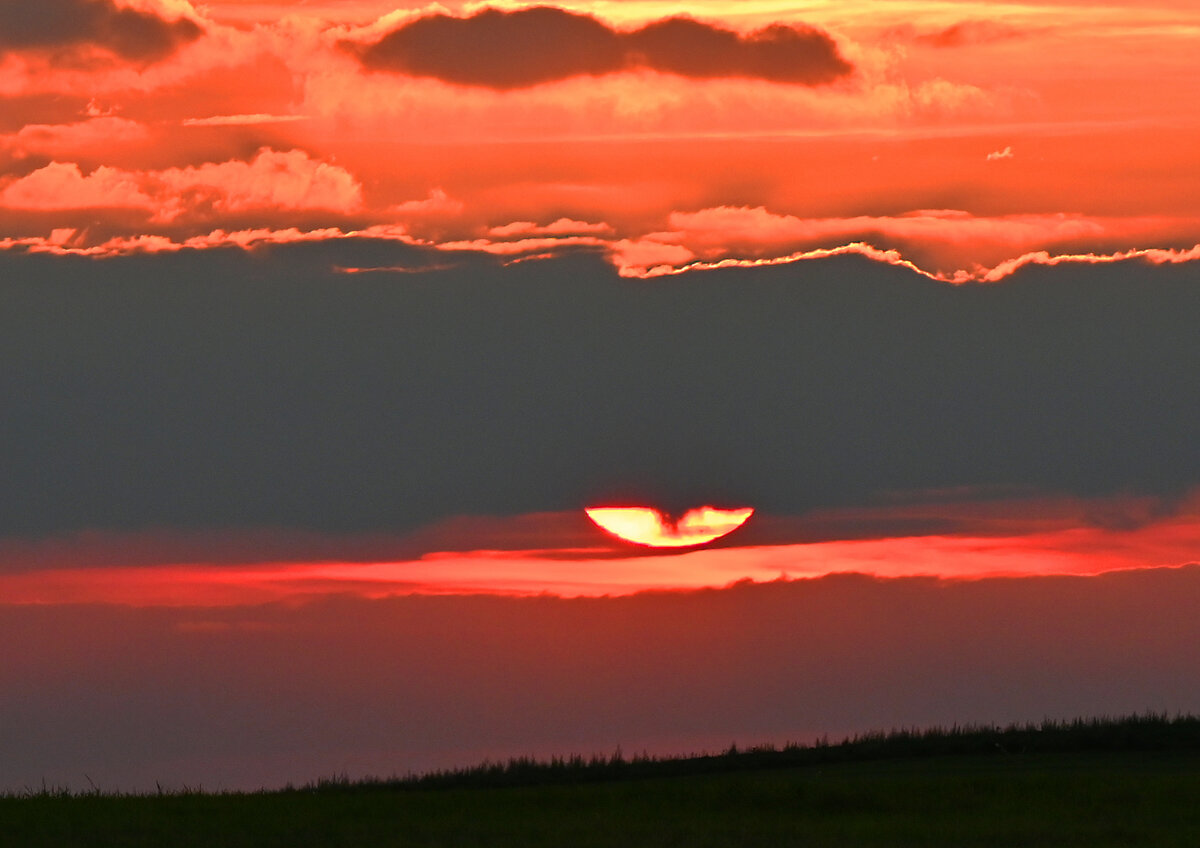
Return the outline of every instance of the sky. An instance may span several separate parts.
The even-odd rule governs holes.
[[[0,634],[13,646],[0,660],[0,790],[37,786],[261,788],[333,774],[388,774],[529,754],[681,752],[910,726],[1200,709],[1200,680],[1189,663],[1200,556],[1200,166],[1199,10],[1191,0],[967,2],[923,0],[481,3],[0,0]],[[711,543],[648,548],[603,531],[584,509],[660,509],[678,544],[689,509],[734,510],[746,522]]]

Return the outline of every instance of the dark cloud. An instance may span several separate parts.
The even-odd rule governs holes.
[[[89,46],[101,48],[129,61],[150,62],[164,58],[182,45],[199,37],[203,30],[194,22],[184,18],[168,21],[152,13],[118,6],[110,0],[45,0],[29,3],[18,0],[1,0],[0,5],[0,55],[11,50],[59,51]]]
[[[42,785],[154,791],[156,784],[249,789],[310,781],[334,773],[387,775],[509,757],[647,751],[662,754],[832,737],[896,727],[1039,721],[1090,715],[1195,711],[1200,696],[1194,649],[1200,637],[1200,567],[1117,573],[1093,578],[1034,578],[943,583],[929,579],[878,580],[850,575],[686,593],[652,593],[622,598],[407,597],[378,601],[331,599],[307,605],[205,609],[0,605],[0,629],[11,649],[0,663],[0,791]]]
[[[623,37],[631,49],[635,64],[695,78],[748,77],[781,82],[814,85],[830,82],[849,73],[852,67],[838,54],[836,46],[829,36],[817,29],[774,24],[745,36],[688,18],[672,18],[648,25]]]
[[[621,279],[600,256],[588,254],[503,266],[490,258],[442,254],[389,243],[343,240],[243,252],[229,249],[107,259],[0,253],[0,468],[0,535],[15,536],[106,529],[287,526],[318,531],[405,531],[456,515],[505,515],[571,510],[599,499],[646,500],[676,511],[702,502],[756,506],[765,514],[795,515],[813,507],[872,503],[899,492],[967,486],[1076,494],[1141,493],[1168,498],[1200,482],[1200,341],[1200,263],[1157,267],[1135,262],[1026,268],[999,284],[950,286],[853,255],[765,268],[735,268],[648,280]],[[340,275],[332,268],[422,265],[431,270]]]
[[[35,94],[33,95],[0,96],[0,133],[15,133],[30,124],[67,124],[81,119],[84,115],[89,98],[85,96],[77,97],[70,97],[57,94]],[[0,42],[3,38],[3,31],[0,29]],[[4,50],[0,46],[0,54]]]
[[[360,51],[361,60],[367,68],[437,78],[452,83],[504,89],[521,88],[581,75],[602,75],[632,68],[645,68],[697,78],[744,77],[811,85],[831,82],[851,72],[852,67],[840,54],[828,34],[810,27],[776,24],[746,35],[688,18],[670,18],[629,32],[614,29],[591,16],[543,6],[509,12],[488,8],[464,19],[437,13],[410,21]]]

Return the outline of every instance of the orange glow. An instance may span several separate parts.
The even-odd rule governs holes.
[[[656,509],[644,507],[599,507],[585,509],[586,514],[599,527],[609,533],[628,542],[653,547],[687,547],[705,544],[729,534],[745,523],[755,511],[750,507],[728,510],[718,509],[708,505],[689,510],[677,522],[671,523]]]
[[[84,534],[74,538],[0,543],[0,597],[8,604],[129,604],[139,606],[222,606],[300,602],[333,594],[378,598],[418,594],[597,597],[727,586],[739,581],[767,582],[856,573],[885,578],[920,576],[944,580],[1094,574],[1195,564],[1200,544],[1200,496],[1192,496],[1171,516],[1158,516],[1156,501],[1122,498],[1107,500],[1046,499],[956,503],[924,502],[875,507],[812,511],[801,517],[758,513],[734,546],[676,545],[676,555],[661,556],[651,549],[596,538],[594,513],[620,515],[665,534],[664,518],[653,509],[608,509],[534,514],[504,518],[457,518],[407,538],[366,536],[353,538],[269,532],[212,537],[204,534]],[[678,535],[732,525],[740,510],[697,510],[674,528]],[[1102,516],[1114,517],[1112,526],[1093,523]],[[914,533],[894,535],[904,525]]]
[[[1197,99],[1193,40],[1200,14],[1189,0],[1114,5],[1099,16],[1086,4],[959,5],[933,2],[794,4],[771,0],[746,4],[701,0],[685,4],[687,16],[743,37],[775,25],[826,32],[854,71],[819,86],[707,70],[691,76],[634,62],[613,73],[558,76],[542,84],[504,89],[366,67],[344,43],[372,44],[434,6],[373,0],[287,4],[266,0],[229,0],[197,5],[177,0],[136,0],[166,36],[161,50],[139,53],[102,29],[54,49],[7,48],[0,62],[0,97],[8,123],[0,131],[0,249],[74,228],[73,248],[91,250],[110,238],[154,247],[196,239],[195,248],[217,246],[211,232],[326,227],[373,237],[376,228],[399,228],[430,246],[518,254],[569,249],[597,245],[628,275],[678,270],[692,263],[771,261],[860,242],[897,255],[943,280],[982,279],[1027,256],[1117,256],[1133,250],[1191,250],[1200,240],[1194,200],[1200,188],[1200,121],[1180,105]],[[564,0],[548,5],[626,34],[686,11],[660,0],[627,4]],[[446,2],[436,8],[463,18],[486,6],[512,11],[532,4]]]
[[[380,598],[410,595],[488,595],[587,597],[619,596],[648,591],[692,590],[728,586],[739,581],[801,580],[849,572],[883,578],[916,577],[947,580],[1058,575],[1088,575],[1147,568],[1178,567],[1194,562],[1200,540],[1200,519],[1187,516],[1128,531],[1064,525],[1055,519],[1043,530],[1012,535],[945,535],[839,540],[800,544],[692,549],[670,557],[648,555],[616,557],[604,549],[486,550],[434,553],[403,561],[357,562],[287,562],[46,568],[22,573],[0,574],[0,596],[9,604],[125,604],[137,606],[207,607],[301,602],[328,595]]]

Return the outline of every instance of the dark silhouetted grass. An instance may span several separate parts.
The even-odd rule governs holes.
[[[667,759],[613,757],[536,762],[525,760],[385,781],[328,780],[298,789],[240,794],[168,793],[149,795],[76,794],[40,788],[0,799],[0,845],[25,846],[356,846],[862,846],[1197,846],[1200,838],[1200,718],[1141,717],[1002,728],[962,728],[870,734],[834,744],[728,751],[720,755]]]

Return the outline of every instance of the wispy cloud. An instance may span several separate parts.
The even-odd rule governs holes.
[[[307,120],[307,116],[301,115],[276,115],[259,113],[249,114],[218,115],[201,118],[187,118],[182,121],[182,126],[247,126],[265,124],[283,123]]]

